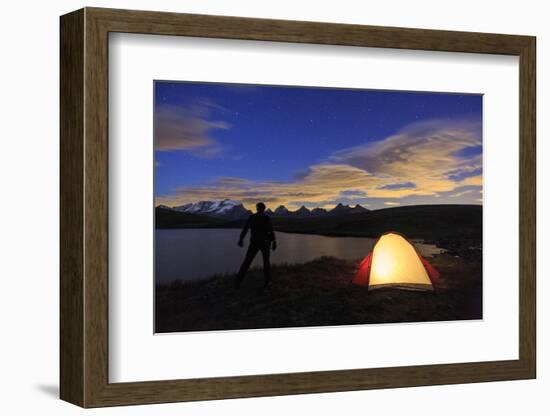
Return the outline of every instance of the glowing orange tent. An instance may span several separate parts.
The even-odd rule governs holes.
[[[383,235],[377,240],[368,256],[360,264],[359,269],[352,281],[355,284],[368,287],[369,290],[382,287],[393,286],[412,289],[433,290],[433,284],[439,277],[439,273],[425,258],[420,255],[412,244],[403,236],[394,232],[390,232]]]

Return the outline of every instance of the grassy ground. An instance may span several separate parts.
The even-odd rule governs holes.
[[[264,290],[262,270],[254,269],[249,271],[240,290],[233,289],[233,276],[215,276],[205,281],[185,284],[176,282],[170,285],[158,285],[156,292],[156,332],[171,332],[314,326],[478,319],[482,318],[482,281],[480,261],[470,258],[466,261],[461,258],[447,254],[440,254],[429,260],[442,274],[434,292],[411,291],[387,288],[370,291],[350,283],[357,269],[356,263],[329,257],[324,257],[302,265],[283,265],[272,267],[272,285]]]

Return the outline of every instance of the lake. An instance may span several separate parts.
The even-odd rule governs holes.
[[[204,279],[216,274],[233,274],[237,272],[246,252],[248,241],[248,235],[243,248],[238,247],[237,243],[241,229],[157,229],[155,233],[155,251],[156,283],[169,283],[176,280],[186,282]],[[322,256],[330,256],[350,260],[360,260],[368,254],[375,242],[374,238],[352,237],[332,237],[317,235],[296,234],[276,232],[277,250],[271,252],[271,264],[277,264],[286,263],[291,264],[304,263]],[[423,256],[429,257],[442,251],[434,245],[416,243],[416,247]],[[253,262],[252,267],[263,265],[260,252]]]

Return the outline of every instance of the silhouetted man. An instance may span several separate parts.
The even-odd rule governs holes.
[[[270,249],[276,250],[276,241],[270,218],[264,212],[266,208],[264,203],[260,202],[256,204],[257,213],[250,215],[244,227],[241,232],[238,245],[243,248],[243,241],[249,229],[251,234],[250,239],[249,246],[244,260],[237,275],[235,282],[235,287],[239,288],[244,277],[259,250],[262,254],[264,274],[264,283],[267,287],[270,282]]]

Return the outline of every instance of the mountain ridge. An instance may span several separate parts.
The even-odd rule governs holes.
[[[335,237],[363,237],[376,238],[389,231],[401,233],[410,239],[421,239],[447,249],[452,254],[477,259],[481,250],[482,243],[483,209],[482,205],[468,204],[440,204],[438,205],[417,205],[383,208],[362,213],[351,214],[311,216],[303,217],[297,216],[271,217],[274,230],[278,232],[319,235]],[[234,219],[183,213],[174,210],[157,207],[155,211],[155,228],[162,229],[208,228],[242,229],[247,218]]]
[[[214,217],[232,218],[236,219],[245,217],[251,214],[251,211],[246,209],[242,203],[228,199],[224,199],[222,200],[214,201],[204,200],[173,207],[162,206],[163,209],[171,209],[180,212],[190,214],[204,215]]]
[[[203,215],[211,217],[231,219],[240,219],[249,216],[252,212],[244,207],[241,202],[229,199],[221,200],[205,200],[194,202],[172,207],[162,204],[157,206],[156,208],[175,211],[188,214]],[[328,215],[339,215],[369,212],[370,210],[358,204],[354,206],[346,205],[340,203],[331,209],[317,208],[309,209],[303,205],[296,210],[290,211],[285,205],[279,205],[274,211],[269,208],[266,210],[266,214],[273,217],[298,217],[302,218],[323,216]]]

